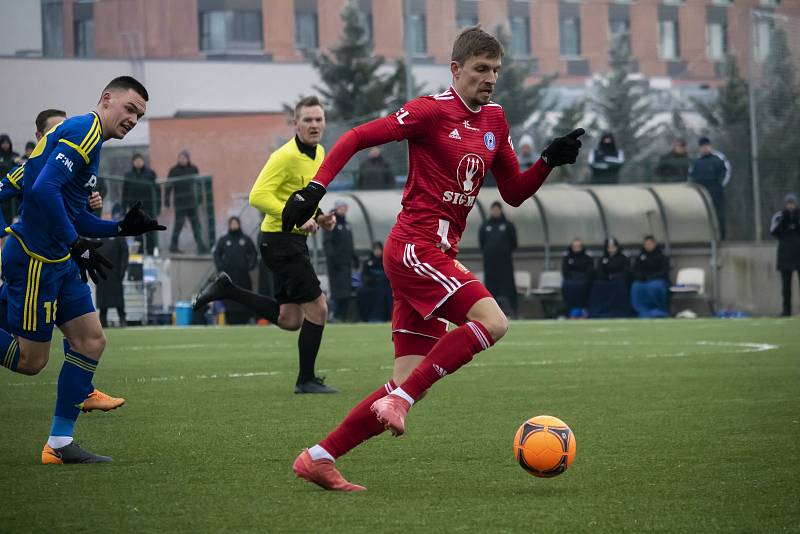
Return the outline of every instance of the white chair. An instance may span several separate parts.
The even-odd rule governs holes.
[[[514,280],[517,293],[526,297],[530,295],[531,291],[532,279],[531,273],[524,271],[514,271]]]
[[[670,287],[670,292],[676,294],[705,295],[705,271],[701,268],[683,268],[678,271],[676,278],[676,284]]]
[[[561,272],[557,270],[548,270],[540,272],[538,287],[532,290],[530,294],[541,296],[555,295],[560,294],[562,283],[563,281]]]

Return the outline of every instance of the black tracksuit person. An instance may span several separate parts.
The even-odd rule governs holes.
[[[175,219],[170,246],[170,252],[177,253],[183,252],[178,248],[178,240],[185,221],[189,219],[199,255],[209,252],[202,238],[202,228],[198,217],[194,181],[185,177],[198,175],[199,171],[197,167],[191,163],[188,150],[183,150],[178,154],[178,163],[169,170],[165,195],[165,205],[169,207],[172,194],[174,192]]]
[[[250,273],[256,266],[258,257],[255,245],[252,239],[243,233],[240,219],[234,216],[228,220],[228,233],[218,240],[213,251],[215,265],[218,272],[226,272],[235,284],[247,290],[252,290]],[[253,315],[245,306],[230,300],[224,300],[226,324],[246,324]]]
[[[689,181],[703,186],[708,192],[714,205],[717,216],[721,239],[725,239],[726,233],[726,223],[724,189],[729,184],[731,173],[730,164],[725,156],[720,152],[714,150],[708,137],[701,137],[698,142],[700,153],[698,158],[693,161],[689,170]]]
[[[323,235],[323,242],[326,258],[330,284],[330,296],[333,303],[333,318],[340,321],[345,321],[352,292],[352,267],[358,267],[358,260],[355,254],[352,229],[345,217],[349,207],[344,200],[337,200],[334,205],[334,210],[336,221],[334,228]]]
[[[479,234],[480,249],[483,255],[483,261],[486,287],[502,306],[504,300],[511,306],[511,310],[515,316],[518,310],[517,294],[515,285],[512,253],[517,247],[517,238],[515,226],[505,218],[500,202],[493,202],[490,209],[490,218],[482,224]]]
[[[596,277],[592,285],[588,304],[589,316],[595,318],[629,317],[631,313],[629,290],[630,282],[630,259],[623,251],[616,238],[612,237],[605,240],[604,255],[598,260],[595,271]]]
[[[594,261],[587,253],[581,240],[576,238],[571,243],[569,248],[562,261],[562,295],[570,317],[576,318],[585,317],[588,298],[594,276]]]
[[[800,211],[798,207],[797,196],[791,193],[785,196],[784,203],[784,209],[775,213],[772,218],[770,229],[771,234],[779,240],[777,251],[777,269],[781,272],[782,282],[782,316],[791,316],[791,286],[792,272],[797,271],[800,280]]]
[[[588,162],[592,170],[592,175],[591,180],[592,184],[611,184],[619,182],[619,173],[620,169],[624,163],[625,159],[623,150],[617,148],[613,134],[609,132],[604,132],[601,136],[600,141],[594,150],[590,152]]]
[[[384,322],[389,320],[391,316],[392,304],[391,288],[383,266],[383,245],[379,240],[373,244],[372,255],[362,263],[361,285],[358,290],[357,295],[361,319],[366,322]]]
[[[122,204],[127,210],[137,202],[142,202],[142,209],[157,218],[161,210],[161,197],[160,190],[156,185],[157,178],[155,172],[146,166],[143,154],[136,153],[132,158],[132,167],[124,176],[122,191]],[[142,247],[148,254],[153,255],[158,236],[154,235],[141,236],[136,239],[141,245],[146,239],[146,247]]]

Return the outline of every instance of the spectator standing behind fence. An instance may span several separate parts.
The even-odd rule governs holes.
[[[35,148],[36,144],[34,141],[28,141],[25,146],[25,149],[23,154],[20,158],[20,162],[24,162],[27,161]]]
[[[660,157],[655,170],[656,181],[664,183],[675,182],[686,182],[688,179],[689,169],[691,162],[687,150],[687,145],[685,139],[679,138],[675,138],[672,142],[672,147],[670,151]]]
[[[784,203],[784,208],[773,215],[770,228],[771,234],[779,240],[777,251],[777,269],[781,272],[782,282],[782,316],[791,316],[791,284],[793,271],[798,272],[798,278],[800,282],[800,210],[798,210],[798,202],[796,194],[790,193],[785,196]]]
[[[708,137],[701,137],[698,141],[700,154],[692,163],[689,170],[689,181],[703,186],[708,192],[714,205],[717,216],[721,239],[725,239],[726,230],[724,189],[730,181],[731,171],[730,163],[723,153],[714,150]]]
[[[190,178],[199,174],[198,168],[191,163],[189,152],[184,149],[179,152],[177,164],[169,170],[165,194],[165,206],[169,207],[173,195],[172,204],[175,210],[175,218],[170,247],[170,252],[177,253],[183,253],[178,247],[179,237],[185,222],[188,217],[196,244],[198,254],[206,254],[208,250],[202,238],[202,228],[197,212],[197,199],[195,193],[195,181]]]
[[[514,277],[514,270],[512,253],[517,249],[517,236],[515,226],[505,218],[500,202],[495,201],[491,205],[489,219],[484,222],[480,228],[479,235],[479,243],[483,258],[485,285],[498,302],[505,313],[516,315],[518,311],[517,295]]]
[[[652,234],[644,237],[642,248],[634,263],[633,272],[634,281],[631,287],[631,303],[639,318],[653,318],[669,316],[668,309],[668,295],[670,264],[670,258],[663,253],[662,246],[658,244]]]
[[[334,212],[336,219],[335,225],[331,231],[324,234],[323,241],[327,264],[330,286],[330,295],[333,305],[333,319],[340,321],[345,321],[352,291],[352,268],[357,268],[359,263],[355,254],[352,229],[346,218],[348,203],[341,199],[334,202]]]
[[[596,148],[589,153],[588,162],[592,171],[592,176],[591,180],[593,184],[613,184],[619,182],[619,173],[621,168],[625,161],[624,151],[617,148],[613,134],[609,132],[604,132],[601,136],[600,140]]]
[[[249,291],[253,289],[250,273],[256,267],[258,257],[254,241],[242,231],[240,218],[233,216],[228,219],[228,232],[218,240],[214,248],[213,253],[215,266],[218,272],[226,272],[235,284]],[[227,324],[247,324],[252,316],[248,308],[231,300],[224,300],[225,308],[225,319]]]
[[[0,134],[0,179],[4,178],[18,163],[19,158],[19,154],[13,151],[13,147],[10,138],[7,134]],[[5,221],[12,222],[16,214],[17,202],[7,202],[2,205],[2,214]]]
[[[369,150],[368,157],[361,162],[359,166],[357,188],[361,190],[381,190],[392,189],[394,186],[394,177],[388,164],[384,159],[379,147],[374,147]]]
[[[143,154],[135,153],[132,158],[131,163],[132,167],[124,176],[124,180],[122,188],[122,204],[127,210],[137,202],[142,202],[142,210],[156,218],[160,214],[161,200],[160,190],[156,185],[157,176],[154,171],[146,166]],[[157,235],[138,236],[136,240],[140,245],[140,250],[144,250],[147,254],[152,255],[157,242]],[[146,239],[146,247],[142,246]]]
[[[373,243],[371,256],[363,264],[361,276],[361,285],[358,289],[357,296],[359,311],[362,320],[366,322],[384,322],[390,319],[392,307],[392,301],[391,288],[383,266],[383,245],[379,240]]]
[[[588,313],[591,318],[614,318],[631,316],[630,293],[630,259],[623,251],[616,237],[606,239],[604,246],[604,254],[598,261],[596,267],[596,275],[591,288],[588,304]]]
[[[112,267],[108,270],[106,279],[99,278],[96,287],[96,299],[100,322],[103,328],[107,328],[107,317],[108,309],[115,308],[117,312],[120,327],[127,327],[124,294],[124,281],[129,262],[129,251],[126,237],[112,237],[103,240],[102,253],[111,263]],[[112,211],[111,219],[118,220],[124,217],[126,210],[118,204]]]
[[[571,243],[562,261],[562,296],[568,313],[571,318],[583,318],[587,316],[587,304],[594,276],[594,261],[587,252],[583,243],[579,238],[575,238]]]

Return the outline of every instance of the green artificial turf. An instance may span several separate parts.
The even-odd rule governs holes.
[[[290,466],[298,451],[325,436],[356,402],[386,381],[393,360],[387,325],[334,325],[327,328],[317,366],[341,395],[305,396],[292,394],[296,361],[296,335],[268,327],[185,328],[109,330],[109,344],[94,381],[97,388],[128,400],[117,412],[80,415],[76,439],[88,449],[115,457],[113,464],[88,466],[40,466],[40,451],[48,433],[62,354],[54,349],[48,369],[32,378],[0,371],[0,531],[163,532],[618,532],[799,531],[800,515],[800,319],[755,319],[751,320],[513,322],[506,338],[454,375],[441,380],[409,416],[405,437],[379,436],[341,459],[337,464],[348,479],[370,488],[361,494],[330,493],[294,478]],[[577,438],[577,457],[571,469],[555,479],[537,479],[525,473],[513,460],[512,439],[520,423],[538,414],[554,415],[569,423]]]

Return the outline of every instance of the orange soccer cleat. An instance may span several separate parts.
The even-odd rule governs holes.
[[[327,459],[313,460],[310,455],[308,449],[304,449],[294,461],[292,469],[298,478],[301,478],[318,485],[326,490],[350,492],[365,491],[366,487],[348,482],[334,466],[333,462]]]
[[[95,410],[101,410],[107,412],[118,408],[125,403],[125,399],[112,397],[104,393],[97,389],[94,389],[90,395],[81,403],[76,406],[84,412],[89,412]]]
[[[380,423],[395,436],[399,436],[403,434],[405,430],[405,426],[404,421],[410,407],[409,402],[396,395],[390,394],[375,401],[370,408]]]

